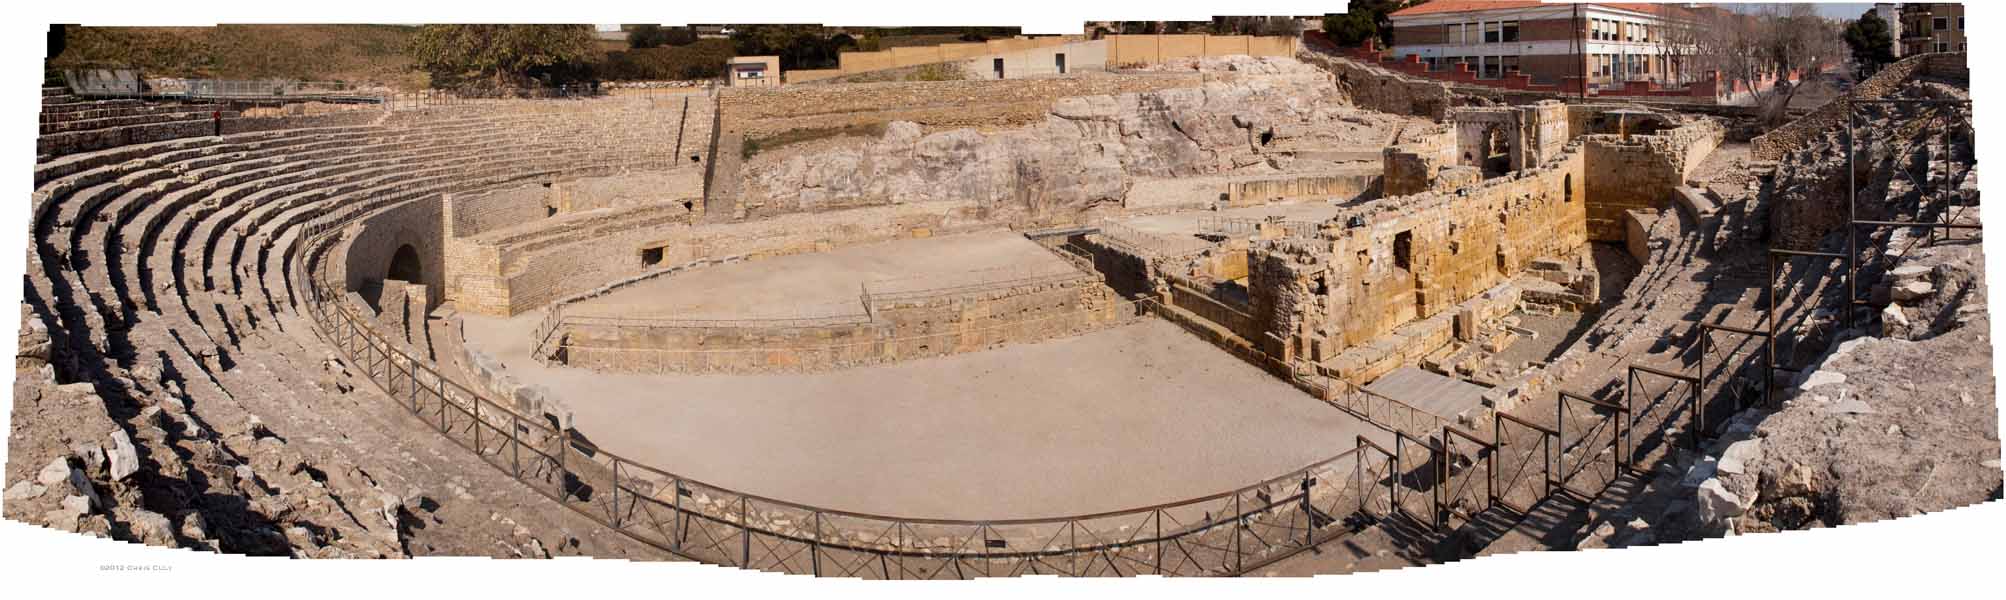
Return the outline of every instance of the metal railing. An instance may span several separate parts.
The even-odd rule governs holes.
[[[1280,559],[1346,533],[1343,516],[1371,512],[1375,505],[1369,490],[1388,478],[1384,463],[1360,460],[1361,446],[1267,480],[1227,492],[1129,510],[1039,519],[961,520],[906,518],[833,510],[736,492],[609,453],[536,415],[524,415],[458,383],[396,341],[378,333],[317,266],[331,247],[329,240],[351,213],[343,212],[306,224],[303,258],[293,268],[307,288],[304,305],[323,337],[385,394],[429,426],[499,470],[570,509],[638,541],[684,558],[715,564],[790,573],[890,579],[920,579],[1049,574],[1073,576],[1132,575],[1232,575]]]

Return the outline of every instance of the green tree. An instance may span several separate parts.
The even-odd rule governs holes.
[[[668,30],[660,25],[652,24],[633,25],[627,28],[629,47],[633,49],[643,49],[660,47],[667,42]]]
[[[1890,30],[1886,22],[1870,10],[1846,27],[1842,37],[1850,49],[1857,77],[1863,79],[1875,73],[1885,65],[1894,61],[1893,42]]]
[[[1381,47],[1392,45],[1392,28],[1388,15],[1401,9],[1425,3],[1428,0],[1351,0],[1347,5],[1347,11],[1342,14],[1324,15],[1324,31],[1331,40],[1341,46],[1358,46],[1369,38],[1377,38]]]
[[[572,73],[595,51],[593,29],[590,25],[425,25],[412,37],[409,49],[416,67],[430,74],[433,87],[462,87],[474,84],[490,84],[503,87],[527,85],[537,73]]]

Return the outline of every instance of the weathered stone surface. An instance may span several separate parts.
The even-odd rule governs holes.
[[[111,432],[110,439],[113,445],[109,454],[110,461],[109,474],[110,478],[114,480],[122,480],[137,472],[140,466],[135,447],[127,434],[122,429]]]
[[[1744,509],[1741,497],[1727,490],[1719,479],[1711,478],[1697,488],[1696,504],[1698,515],[1702,522],[1714,525],[1724,524],[1727,519],[1742,514]]]

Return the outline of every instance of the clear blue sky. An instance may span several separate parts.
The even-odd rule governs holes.
[[[1817,3],[1818,14],[1827,18],[1840,19],[1851,19],[1856,18],[1872,7],[1872,3]],[[1753,4],[1724,4],[1724,6],[1734,9],[1744,9],[1756,6]]]

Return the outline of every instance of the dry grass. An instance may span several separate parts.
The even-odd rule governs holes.
[[[841,137],[865,137],[870,138],[883,137],[887,124],[880,122],[836,127],[796,129],[764,138],[744,140],[741,153],[743,158],[750,158],[761,152],[773,150],[784,146],[811,141]]]
[[[338,80],[403,89],[424,87],[426,76],[411,69],[412,60],[405,54],[406,42],[417,28],[397,25],[223,25],[214,27],[71,27],[65,51],[50,62],[56,68],[122,66],[138,67],[150,75],[173,77],[208,77],[234,79],[279,78],[310,80]]]

